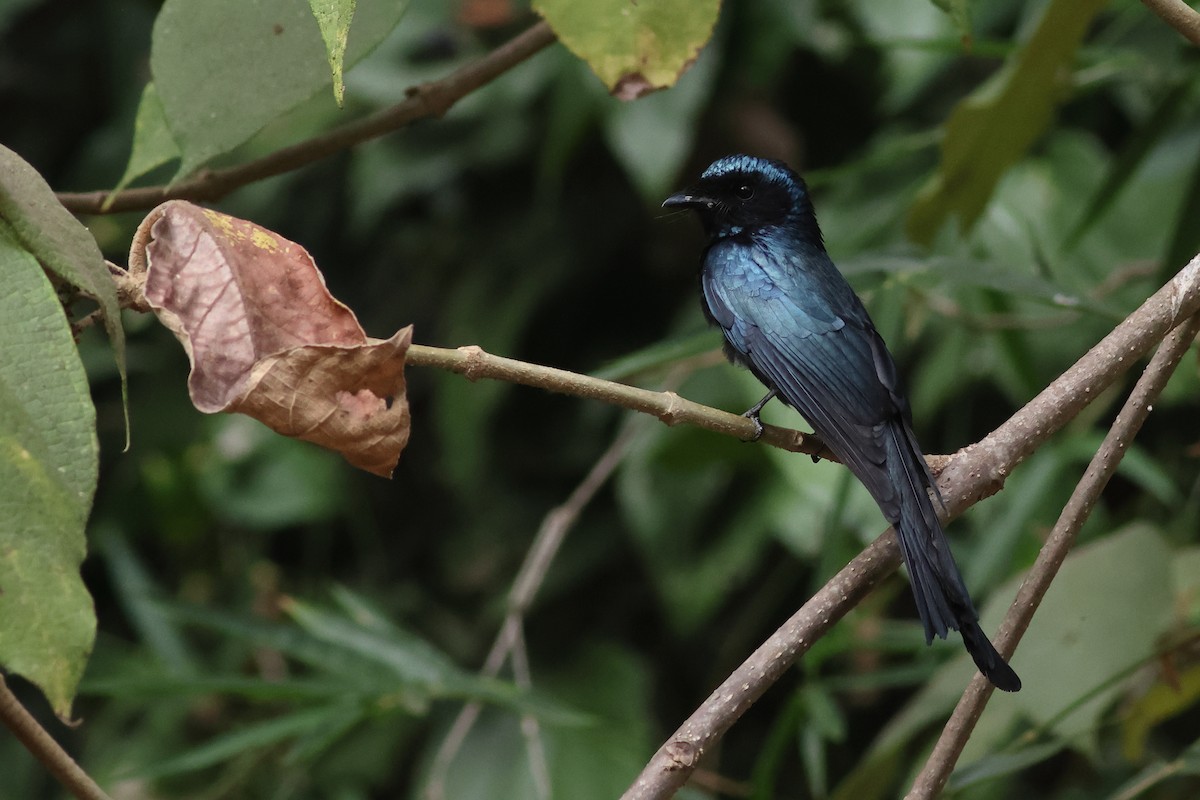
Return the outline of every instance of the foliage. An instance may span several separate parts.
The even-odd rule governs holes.
[[[502,2],[321,3],[106,0],[65,10],[49,0],[0,5],[1,107],[21,111],[0,116],[0,273],[5,283],[0,341],[0,510],[0,655],[11,685],[98,782],[125,797],[419,797],[437,773],[439,748],[464,702],[484,705],[445,777],[446,798],[536,797],[539,751],[555,797],[616,797],[667,734],[763,639],[883,527],[871,499],[839,466],[686,427],[640,426],[611,483],[581,512],[525,616],[520,663],[495,678],[476,674],[503,622],[510,585],[545,515],[563,503],[627,422],[614,407],[413,366],[406,374],[413,432],[392,482],[353,470],[333,455],[237,416],[201,416],[187,399],[187,353],[153,317],[129,311],[104,334],[90,326],[71,344],[68,321],[117,304],[101,255],[123,265],[142,212],[69,217],[48,192],[157,184],[258,158],[404,100],[407,89],[452,74],[537,21]],[[1070,3],[824,3],[771,0],[725,4],[709,42],[676,87],[625,103],[608,93],[629,67],[600,67],[601,56],[629,52],[653,2],[609,30],[555,16],[579,5],[539,3],[562,40],[466,96],[447,113],[236,190],[215,205],[302,244],[372,337],[412,324],[417,344],[461,346],[656,388],[736,412],[760,398],[756,380],[722,361],[698,311],[694,271],[702,238],[690,220],[658,212],[658,202],[717,155],[744,150],[787,159],[807,175],[830,252],[858,289],[907,374],[919,435],[929,452],[952,452],[981,438],[1060,373],[1177,270],[1197,246],[1200,135],[1195,53],[1142,4],[1124,2],[1070,10],[1075,27],[1050,24]],[[1189,356],[1163,394],[1013,659],[1026,690],[991,702],[950,785],[953,797],[1187,797],[1197,792],[1200,479],[1194,419],[1200,374]],[[889,798],[903,791],[972,671],[955,642],[925,645],[903,577],[880,587],[733,728],[686,796]],[[993,631],[1135,375],[1022,465],[999,493],[950,527],[965,575]],[[50,777],[15,740],[0,737],[1,796],[57,796]],[[688,59],[712,25],[710,4],[681,4],[668,41],[633,57]],[[803,428],[793,413],[774,403],[763,420]],[[679,74],[671,60],[653,64],[654,84]],[[345,63],[344,109],[331,92]],[[329,21],[353,8],[349,33]],[[68,730],[52,714],[84,720]]]

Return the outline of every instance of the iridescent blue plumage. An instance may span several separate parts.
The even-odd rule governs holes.
[[[912,429],[910,409],[893,359],[863,305],[826,253],[806,186],[786,164],[738,154],[713,162],[694,187],[669,198],[663,205],[696,209],[710,240],[702,260],[701,285],[706,314],[723,330],[728,356],[749,368],[776,396],[799,411],[829,447],[863,483],[896,530],[928,641],[957,628],[980,671],[1000,689],[1017,691],[1021,681],[997,653],[978,625],[978,618],[938,520],[931,496],[938,493]],[[756,419],[761,404],[748,412]]]

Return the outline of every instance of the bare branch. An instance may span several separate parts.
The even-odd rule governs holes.
[[[412,345],[407,354],[407,364],[437,367],[461,374],[470,380],[491,378],[584,398],[598,400],[655,416],[667,425],[688,424],[748,441],[754,440],[756,430],[753,421],[743,416],[705,406],[683,398],[674,392],[653,391],[558,369],[492,355],[473,345],[451,349]],[[760,442],[791,451],[815,455],[828,460],[837,460],[814,435],[764,424]],[[935,457],[929,461],[935,471],[944,464]]]
[[[1074,491],[1012,604],[998,634],[997,647],[1002,654],[1010,655],[1025,632],[1083,525],[1126,451],[1147,417],[1155,400],[1200,330],[1200,314],[1176,328],[1162,344],[1143,373]],[[960,700],[908,795],[908,800],[932,800],[942,791],[994,688],[980,675],[976,675]]]
[[[999,490],[1012,469],[1067,423],[1174,328],[1200,309],[1200,256],[1196,257],[1171,281],[1152,296],[1052,384],[984,440],[957,453],[940,476],[939,485],[946,502],[947,518],[952,518]],[[660,800],[668,798],[685,783],[702,756],[778,678],[879,581],[897,568],[902,558],[890,527],[826,584],[807,603],[721,684],[651,759],[621,800]]]
[[[1193,44],[1200,45],[1200,14],[1181,0],[1142,0],[1144,5],[1148,7],[1164,21],[1176,30]]]
[[[442,116],[461,98],[488,83],[555,41],[555,34],[543,20],[483,57],[461,68],[443,79],[409,88],[404,102],[250,162],[219,170],[203,170],[185,180],[168,185],[134,188],[115,193],[104,191],[80,193],[58,193],[57,197],[64,206],[75,213],[99,214],[150,208],[170,199],[213,201],[244,185],[291,171],[363,142],[397,130],[421,119]]]
[[[8,687],[2,675],[0,675],[0,720],[14,735],[72,795],[80,800],[112,800],[78,765],[23,706]]]

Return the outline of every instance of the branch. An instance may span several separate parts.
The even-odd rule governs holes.
[[[0,675],[0,720],[14,735],[72,795],[80,800],[112,800],[78,765],[23,706],[8,687],[2,675]]]
[[[1040,394],[982,441],[957,453],[940,476],[939,485],[946,503],[946,519],[954,518],[979,501],[999,491],[1011,470],[1068,422],[1175,327],[1200,310],[1200,256],[1198,256]],[[822,635],[867,594],[873,585],[896,569],[901,559],[894,534],[890,528],[839,572],[717,688],[692,716],[657,751],[621,800],[661,800],[672,796],[686,781],[705,751],[717,742],[742,714]]]
[[[1175,329],[1160,346],[1130,395],[1074,491],[1012,604],[998,634],[997,645],[1002,654],[1010,655],[1025,632],[1078,534],[1126,451],[1147,417],[1156,399],[1200,330],[1200,315],[1195,315]],[[994,688],[980,675],[976,675],[960,700],[908,795],[908,800],[931,800],[940,793],[950,775]]]
[[[688,424],[748,441],[755,440],[754,422],[744,416],[712,408],[686,399],[671,391],[653,391],[563,370],[488,354],[476,345],[451,349],[411,345],[405,361],[409,365],[438,367],[460,374],[472,381],[484,378],[501,380],[583,398],[598,400],[654,416],[669,426]],[[764,424],[760,442],[794,452],[804,453],[828,460],[837,460],[816,436],[785,428]],[[930,458],[931,468],[937,471],[947,459]]]
[[[397,130],[424,118],[442,116],[461,98],[488,83],[555,41],[555,35],[547,23],[541,21],[488,54],[438,81],[408,88],[406,100],[392,107],[246,163],[219,170],[202,170],[186,180],[166,185],[134,188],[117,192],[58,193],[57,197],[66,208],[76,213],[98,214],[151,208],[170,199],[215,200],[244,185],[291,171],[363,142]]]
[[[1148,7],[1165,22],[1176,30],[1193,44],[1200,45],[1200,14],[1181,0],[1141,0]]]

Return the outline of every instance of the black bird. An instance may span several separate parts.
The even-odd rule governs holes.
[[[667,198],[663,207],[695,209],[710,240],[702,256],[701,286],[706,315],[724,331],[726,356],[747,368],[770,390],[747,414],[761,430],[758,414],[773,396],[800,411],[827,446],[865,486],[896,531],[928,643],[936,635],[945,639],[950,629],[958,629],[978,669],[1000,690],[1018,691],[1021,680],[997,652],[978,624],[978,617],[939,522],[930,494],[942,501],[912,429],[910,407],[894,361],[862,303],[828,256],[805,183],[783,163],[739,154],[715,161],[692,188]]]

